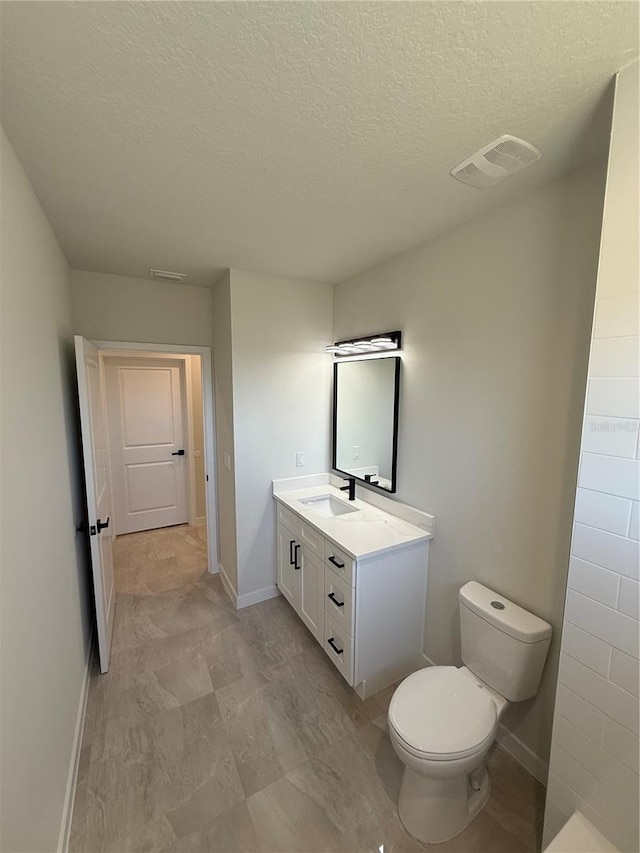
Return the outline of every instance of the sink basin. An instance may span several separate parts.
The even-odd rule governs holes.
[[[345,502],[338,499],[331,495],[323,495],[306,499],[299,501],[303,506],[323,517],[335,517],[361,511],[356,507],[352,506]]]

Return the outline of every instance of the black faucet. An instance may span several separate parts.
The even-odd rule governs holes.
[[[373,485],[378,485],[380,481],[372,479],[375,475],[371,474],[365,474],[364,477],[365,481]]]
[[[340,487],[340,490],[344,491],[348,491],[349,495],[348,499],[351,501],[354,501],[356,497],[355,493],[356,483],[356,477],[349,477],[345,479],[349,485]]]

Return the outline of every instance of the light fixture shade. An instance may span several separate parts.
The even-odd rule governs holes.
[[[325,352],[334,354],[338,357],[351,356],[369,354],[377,352],[401,350],[402,346],[402,334],[399,330],[392,332],[378,333],[367,336],[362,336],[349,340],[339,341],[325,347]]]

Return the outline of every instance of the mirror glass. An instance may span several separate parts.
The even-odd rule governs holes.
[[[336,362],[334,366],[333,468],[340,473],[357,478],[386,491],[396,492],[397,431],[400,360],[399,356],[352,361]]]

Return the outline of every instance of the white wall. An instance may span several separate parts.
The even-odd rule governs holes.
[[[220,564],[223,576],[237,594],[236,498],[235,473],[234,431],[232,353],[231,280],[229,272],[214,286],[213,295],[214,376],[216,423],[217,483]],[[225,466],[225,454],[229,460],[229,468]]]
[[[597,163],[545,186],[335,287],[334,338],[341,339],[397,328],[403,330],[403,360],[399,424],[398,499],[436,515],[436,534],[430,548],[425,654],[437,664],[460,663],[458,589],[467,580],[476,579],[551,622],[556,634],[538,699],[511,708],[505,724],[535,756],[542,771],[549,752],[562,608],[566,575],[602,206],[604,164]]]
[[[73,332],[69,270],[64,256],[6,136],[2,132],[1,147],[1,388],[2,410],[0,447],[2,475],[1,490],[1,646],[0,733],[1,849],[7,851],[52,851],[58,848],[79,707],[86,670],[89,641],[87,574],[82,537],[75,537],[75,522],[83,519],[72,337]]]
[[[73,270],[71,274],[74,315],[77,333],[89,339],[200,346],[213,346],[212,308],[212,291],[208,288],[196,287],[184,284]]]
[[[272,589],[276,581],[275,556],[275,515],[271,490],[272,480],[327,471],[329,464],[330,361],[323,349],[332,339],[332,286],[233,269],[231,273],[231,306],[232,324],[237,536],[238,594],[243,595]],[[306,467],[296,468],[295,451],[305,451]]]
[[[638,611],[640,558],[638,524],[640,470],[638,438],[640,346],[638,240],[638,121],[638,63],[620,73],[617,79],[589,374],[571,552],[545,820],[545,841],[549,841],[574,810],[580,810],[623,851],[638,851],[638,722],[639,718],[638,659],[639,634]]]

